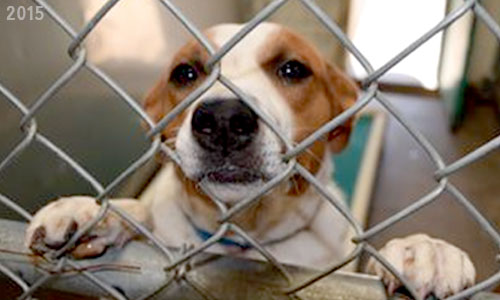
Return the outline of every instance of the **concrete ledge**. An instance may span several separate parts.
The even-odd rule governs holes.
[[[240,259],[232,257],[207,254],[198,255],[194,260],[191,268],[182,279],[174,279],[173,272],[165,272],[164,268],[168,263],[167,259],[159,252],[145,242],[133,241],[121,250],[111,250],[100,258],[77,261],[79,267],[90,272],[96,277],[121,291],[127,299],[141,299],[150,296],[154,299],[294,299],[280,292],[288,286],[286,282],[272,266],[265,262]],[[298,293],[299,297],[307,299],[329,299],[380,300],[386,299],[384,287],[377,278],[362,274],[336,273],[327,277]],[[48,270],[55,267],[39,258],[33,257],[22,244],[26,224],[14,221],[0,220],[0,254],[0,263],[12,270],[30,285],[44,274],[43,269]],[[106,296],[105,292],[77,271],[69,270],[62,275],[56,275],[42,287],[89,296]],[[297,283],[311,277],[315,272],[310,270],[288,266],[287,268]]]

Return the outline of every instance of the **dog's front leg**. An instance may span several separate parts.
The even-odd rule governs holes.
[[[43,207],[37,212],[27,228],[25,236],[25,245],[34,252],[40,254],[56,251],[65,245],[68,240],[81,228],[95,217],[100,209],[94,198],[83,196],[75,196],[56,200]],[[72,255],[77,258],[91,257],[101,255],[109,246],[121,246],[138,234],[134,230],[114,212],[109,211],[106,215],[70,249]],[[144,203],[131,199],[111,200],[111,203],[128,213],[135,219],[148,227],[149,213]]]
[[[437,298],[442,299],[448,296],[455,294],[464,289],[473,285],[475,280],[475,268],[468,255],[464,251],[449,243],[439,239],[432,238],[424,234],[417,234],[399,239],[394,239],[388,242],[383,248],[379,250],[380,254],[390,262],[400,274],[406,278],[415,287],[418,298],[423,299],[430,294],[434,294]],[[381,277],[388,290],[389,294],[393,294],[396,289],[401,286],[401,282],[379,263],[375,259],[371,258],[367,265],[367,272]]]

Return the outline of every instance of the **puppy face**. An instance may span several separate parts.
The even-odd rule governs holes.
[[[340,72],[325,62],[314,48],[301,37],[276,24],[262,23],[221,59],[221,73],[252,99],[255,105],[269,117],[287,138],[297,143],[350,106],[356,100],[357,87]],[[284,171],[287,165],[281,158],[286,149],[279,139],[239,97],[217,82],[186,110],[171,122],[163,132],[166,142],[178,152],[181,162],[182,175],[191,184],[203,183],[210,195],[228,203],[240,200],[272,178]],[[146,99],[145,108],[154,120],[158,121],[200,85],[208,76],[205,66],[209,56],[202,46],[192,40],[181,49],[173,59],[165,75]],[[296,159],[314,175],[318,171],[323,160],[327,147],[339,152],[346,143],[351,126],[350,121],[314,144]],[[214,27],[208,30],[206,34],[216,49],[220,47],[241,29],[241,25],[228,24]],[[301,177],[293,176],[287,192],[291,194],[302,194],[309,186]]]

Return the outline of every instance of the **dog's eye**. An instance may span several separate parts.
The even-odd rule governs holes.
[[[199,75],[197,69],[193,66],[189,64],[185,63],[182,63],[175,67],[170,76],[170,81],[171,81],[178,85],[182,86],[187,85],[197,80]]]
[[[310,76],[312,72],[309,68],[300,62],[296,60],[289,60],[280,66],[277,71],[278,76],[290,82],[297,82]]]

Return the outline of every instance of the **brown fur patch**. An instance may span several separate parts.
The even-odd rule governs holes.
[[[261,65],[282,95],[287,101],[294,114],[294,123],[295,127],[293,137],[295,142],[299,142],[313,133],[323,125],[351,106],[357,98],[357,88],[354,82],[336,68],[326,63],[317,50],[305,39],[285,28],[268,37],[267,47],[264,47],[259,55]],[[347,143],[353,119],[349,120],[331,132],[323,139],[317,141],[297,157],[297,161],[313,174],[317,173],[321,165],[327,147],[337,152],[341,151]],[[295,83],[285,81],[277,75],[277,69],[288,60],[296,60],[307,66],[312,72],[311,76]],[[296,176],[292,178],[294,186],[288,194],[298,196],[305,192],[309,184],[300,176]]]
[[[206,79],[206,73],[200,72],[198,80],[191,85],[178,88],[170,79],[171,73],[175,67],[182,63],[198,63],[204,66],[209,57],[208,53],[201,44],[193,39],[179,50],[172,60],[159,81],[149,93],[144,102],[144,108],[151,118],[156,122],[158,122],[200,85]],[[186,113],[184,110],[168,124],[162,131],[162,138],[171,149],[175,149],[175,140],[178,130],[186,117]],[[199,197],[206,203],[210,203],[214,205],[205,194],[201,192],[196,183],[185,177],[180,168],[176,168],[178,176],[184,183],[188,195]],[[210,38],[210,33],[205,34]]]
[[[175,83],[170,80],[170,75],[175,67],[182,63],[194,63],[204,65],[209,57],[207,51],[195,40],[189,42],[178,51],[164,74],[159,81],[149,93],[144,102],[144,108],[149,115],[155,122],[159,121],[169,112],[192,92],[206,79],[206,72],[200,72],[197,81],[188,86],[184,86],[180,88],[175,86]],[[179,128],[186,116],[186,112],[182,112],[167,125],[162,132],[163,138],[167,140],[175,137]]]

